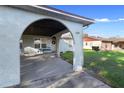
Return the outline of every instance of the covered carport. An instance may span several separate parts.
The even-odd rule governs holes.
[[[24,48],[30,46],[36,48],[33,45],[33,43],[35,42],[35,38],[37,42],[38,39],[39,41],[39,45],[40,43],[41,40],[41,46],[40,44],[41,47],[38,48],[42,48],[42,43],[43,44],[46,44],[46,52],[49,49],[52,51],[50,52],[54,52],[58,53],[56,52],[60,50],[58,49],[59,45],[59,40],[62,34],[69,32],[69,30],[61,23],[55,20],[51,19],[41,19],[43,20],[39,20],[29,25],[25,30],[22,35],[21,40],[23,41],[22,46],[22,50],[24,50]],[[44,39],[42,40],[39,39]],[[51,49],[54,48],[56,49]],[[45,48],[44,51],[45,53]],[[47,48],[48,46],[49,48]]]
[[[94,21],[94,20],[87,18],[75,15],[65,12],[55,9],[45,6],[33,6],[29,5],[31,6],[0,6],[0,22],[1,20],[0,27],[0,44],[1,46],[0,51],[3,51],[4,49],[4,52],[0,52],[0,87],[4,87],[13,86],[19,84],[20,84],[20,50],[19,46],[20,42],[20,37],[21,39],[22,35],[30,34],[36,35],[40,35],[47,36],[52,38],[53,36],[56,37],[56,51],[59,57],[60,52],[59,51],[59,39],[62,34],[69,31],[72,35],[74,42],[74,48],[73,53],[74,51],[73,66],[73,70],[76,71],[82,71],[83,61],[83,54],[82,50],[83,44],[82,40],[83,32],[83,27],[87,26],[95,22]]]

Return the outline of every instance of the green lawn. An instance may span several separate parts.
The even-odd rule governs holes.
[[[84,50],[84,66],[87,71],[92,71],[97,77],[113,87],[124,87],[124,52],[110,51],[100,51],[98,52],[90,50]],[[63,54],[62,52],[61,57],[64,59],[71,63],[72,63],[73,53],[70,51],[64,53]]]

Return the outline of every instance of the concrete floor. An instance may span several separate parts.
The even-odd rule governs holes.
[[[17,87],[23,87],[28,88],[26,87],[35,88],[33,87],[38,88],[58,88],[56,87],[61,88],[108,88],[109,86],[98,80],[94,78],[85,72],[72,72],[72,65],[55,56],[54,54],[46,54],[44,55],[40,55],[32,57],[26,57],[22,56],[21,59],[21,84]]]

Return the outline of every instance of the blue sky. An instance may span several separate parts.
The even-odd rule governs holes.
[[[88,33],[89,35],[98,36],[107,37],[111,37],[115,36],[124,37],[124,6],[104,6],[106,5],[102,6],[98,5],[97,6],[89,5],[90,6],[86,5],[79,5],[81,6],[77,5],[58,5],[56,6],[52,6],[52,7],[66,11],[72,13],[87,17],[92,18],[96,20],[96,23],[92,25],[87,29],[84,32]]]

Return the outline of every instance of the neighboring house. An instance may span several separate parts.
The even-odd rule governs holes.
[[[114,44],[113,46],[113,41],[109,39],[105,38],[101,38],[100,41],[101,39],[101,46],[100,50],[105,51],[113,50]]]
[[[124,48],[124,38],[105,38],[99,37],[87,36],[83,38],[83,42],[84,40],[83,44],[83,48],[86,49],[92,49],[96,47],[96,48],[100,48],[98,49],[103,51],[116,50],[123,50]]]
[[[124,38],[106,38],[98,37],[90,36],[86,35],[85,37],[84,35],[83,42],[83,48],[86,49],[96,49],[104,51],[117,50],[124,50]],[[70,50],[73,51],[73,43],[66,43],[70,41],[72,42],[73,41],[71,37],[70,38],[71,34],[69,32],[68,34],[64,36],[65,37],[61,39],[61,46],[60,50],[61,52],[70,51]]]
[[[113,50],[124,50],[124,38],[114,38],[113,41]]]
[[[101,42],[102,44],[101,40],[96,38],[87,36],[88,37],[84,37],[83,40],[83,48],[86,49],[91,49],[96,48],[100,49],[101,47]]]
[[[83,41],[83,48],[86,49],[93,49],[94,48],[101,49],[101,47],[102,43],[100,39],[94,37],[84,36],[84,39],[83,37],[81,44]],[[62,52],[69,51],[73,51],[73,40],[71,34],[72,33],[67,33],[69,34],[63,35],[63,39],[62,37],[60,41],[60,47],[61,45],[60,50]],[[76,42],[76,41],[75,40],[75,42]],[[69,42],[70,42],[70,43],[69,44]]]

